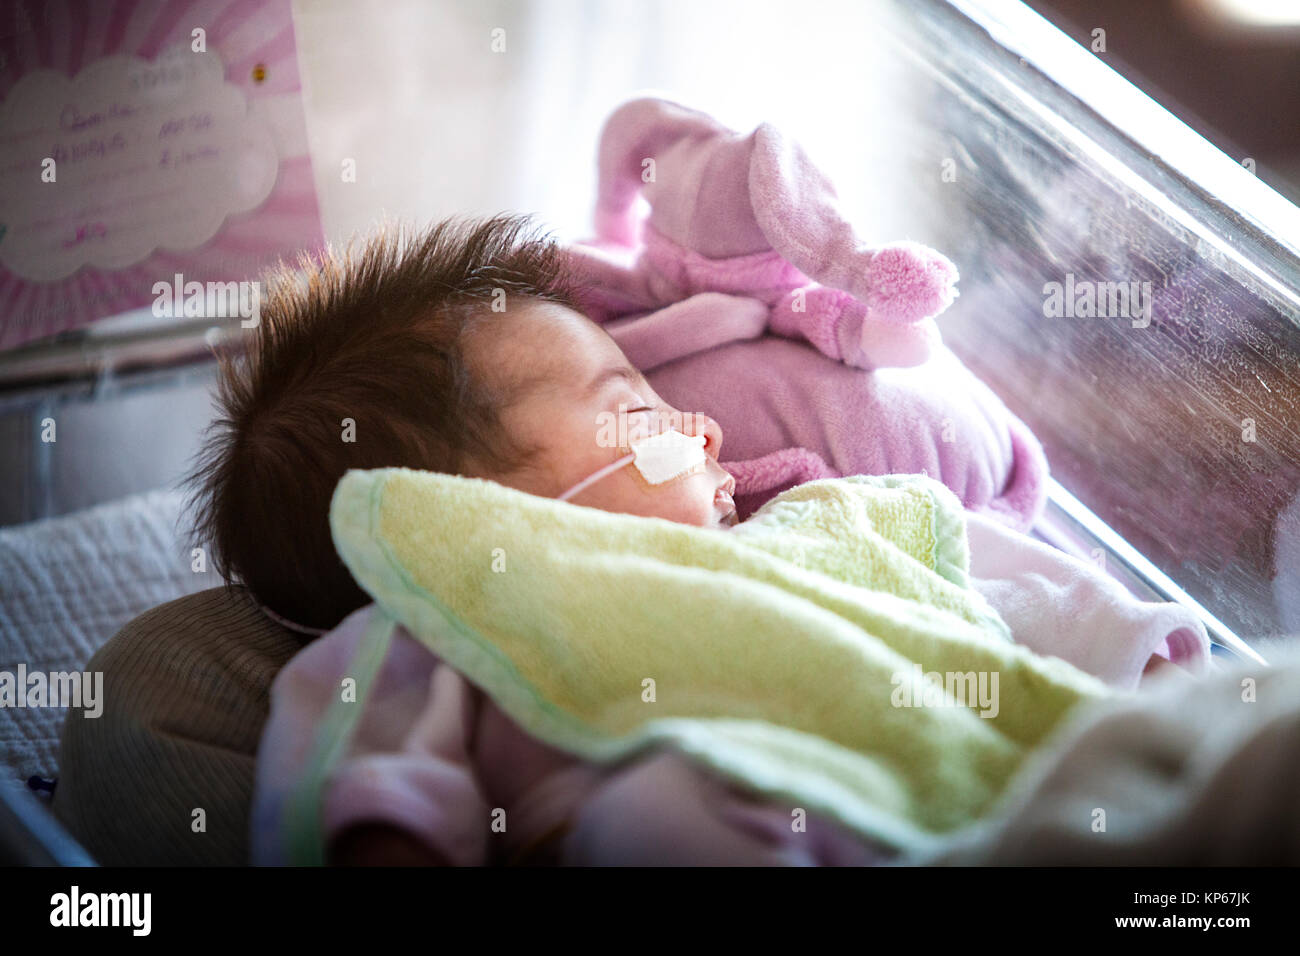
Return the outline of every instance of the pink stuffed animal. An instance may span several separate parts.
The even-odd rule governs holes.
[[[737,478],[737,502],[743,517],[778,491],[800,481],[843,474],[929,473],[953,489],[968,507],[985,510],[1024,531],[1043,508],[1046,462],[1032,433],[943,346],[935,318],[955,300],[957,269],[940,253],[912,241],[873,246],[859,239],[838,206],[834,188],[798,145],[766,122],[747,134],[734,133],[707,115],[667,100],[650,97],[625,102],[606,121],[600,139],[596,237],[567,247],[583,307],[592,320],[602,323],[660,394],[680,408],[708,412],[726,432],[725,450],[745,457],[723,462]]]
[[[861,368],[916,365],[926,360],[940,337],[934,320],[956,297],[957,269],[940,253],[911,241],[873,247],[859,240],[837,206],[835,190],[797,144],[766,123],[747,135],[733,133],[708,116],[662,99],[643,98],[622,105],[607,120],[601,137],[595,238],[589,250],[576,245],[573,260],[596,291],[589,306],[596,322],[631,311],[689,304],[691,297],[704,292],[742,293],[768,306],[767,326],[776,334],[805,339],[830,357]],[[644,253],[634,267],[616,264],[598,252],[633,248],[644,242]],[[706,323],[714,303],[706,300],[690,311]],[[637,218],[639,194],[651,204],[648,219]]]

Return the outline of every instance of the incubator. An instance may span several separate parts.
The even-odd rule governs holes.
[[[1033,533],[1048,543],[1098,564],[1142,598],[1181,603],[1197,612],[1221,654],[1263,662],[1267,640],[1300,635],[1300,210],[1253,175],[1245,158],[1225,155],[1094,55],[1023,5],[992,0],[885,0],[873,10],[871,48],[897,95],[891,115],[860,119],[876,142],[874,230],[882,235],[921,235],[961,266],[961,297],[941,318],[943,341],[1039,436],[1052,467],[1048,511]],[[171,406],[207,416],[212,347],[240,339],[240,318],[220,323],[189,319],[97,327],[0,355],[0,409],[7,432],[26,436],[59,408],[59,434],[98,435],[94,411],[117,417],[136,397],[184,387]],[[0,789],[0,857],[21,864],[80,864],[91,859],[29,795]],[[631,445],[626,454],[565,492],[564,500],[628,464],[651,488],[703,464],[703,440],[671,431]],[[8,521],[60,513],[95,501],[57,498],[68,482],[50,445],[27,445],[9,466],[27,512]],[[141,435],[161,448],[192,432],[193,421],[156,420]],[[100,486],[120,496],[161,482],[124,488],[107,468]],[[106,446],[103,460],[131,457]]]

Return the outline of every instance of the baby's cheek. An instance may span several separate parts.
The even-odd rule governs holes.
[[[677,491],[678,503],[677,508],[679,516],[676,520],[698,526],[705,526],[713,523],[715,511],[713,500],[716,487],[707,475],[693,475],[680,481],[680,487]]]
[[[629,469],[609,479],[600,490],[602,496],[592,499],[589,503],[606,510],[659,518],[679,523],[701,526],[713,525],[715,515],[713,501],[716,485],[707,474],[698,473],[673,479],[660,485],[651,485],[639,476],[634,476]]]

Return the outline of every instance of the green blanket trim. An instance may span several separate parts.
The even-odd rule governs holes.
[[[356,701],[344,701],[341,693],[332,700],[324,718],[318,726],[303,772],[285,801],[283,816],[288,861],[293,866],[320,866],[326,863],[321,814],[324,785],[346,749],[365,706],[369,690],[388,652],[396,621],[378,611],[373,617],[354,654],[346,672],[356,680]]]

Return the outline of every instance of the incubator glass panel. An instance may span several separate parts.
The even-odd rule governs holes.
[[[940,321],[947,344],[1029,424],[1045,445],[1055,479],[1243,639],[1300,632],[1300,275],[1296,252],[1296,209],[1032,12],[1005,4],[899,4],[890,20],[888,48],[905,82],[910,120],[896,125],[896,203],[925,226],[924,237],[960,265],[961,297]]]

